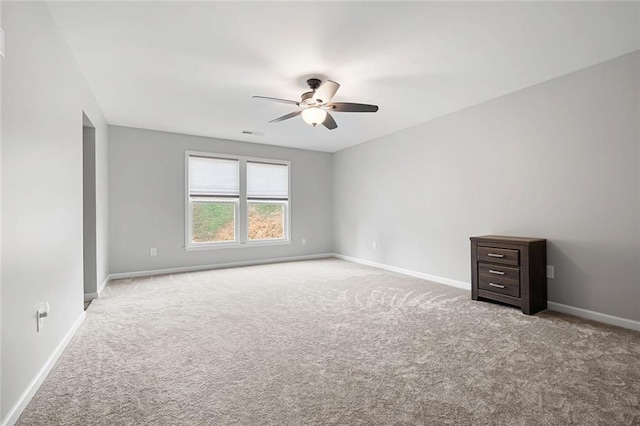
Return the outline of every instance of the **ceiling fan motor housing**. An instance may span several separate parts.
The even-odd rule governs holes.
[[[322,82],[320,79],[314,78],[307,79],[307,83],[312,90],[303,94],[301,98],[300,106],[306,107],[321,106],[326,103],[323,99],[319,99],[315,97],[317,89],[321,86]]]
[[[307,80],[307,83],[311,89],[315,91],[321,84],[322,83],[321,80],[315,78],[311,78]]]
[[[306,107],[317,106],[319,105],[318,101],[314,98],[315,91],[310,91],[302,94],[300,104],[300,106]]]

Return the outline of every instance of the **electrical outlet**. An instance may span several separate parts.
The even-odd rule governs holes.
[[[5,57],[5,39],[4,32],[1,28],[0,30],[0,57]]]
[[[547,278],[554,279],[555,275],[554,268],[554,266],[547,265],[546,268],[546,274]]]
[[[48,302],[40,302],[36,304],[37,333],[38,331],[39,333],[42,329],[44,324],[44,318],[48,317],[49,311],[49,306]]]
[[[372,244],[372,250],[376,250],[377,248],[377,242],[374,241]]]
[[[150,248],[150,256],[156,256],[157,254],[157,248]]]
[[[307,241],[306,242],[306,238],[302,238],[301,243],[302,245],[306,245]]]

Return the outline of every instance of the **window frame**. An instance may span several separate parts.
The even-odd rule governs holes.
[[[289,220],[289,208],[290,200],[275,199],[271,200],[263,199],[259,200],[253,199],[254,200],[246,199],[246,210],[247,214],[245,214],[247,235],[247,243],[252,245],[261,243],[265,244],[277,242],[290,241],[288,228]],[[267,204],[283,204],[283,219],[284,221],[283,226],[284,238],[273,238],[253,239],[249,238],[249,203],[260,204],[260,203]]]
[[[239,232],[238,219],[240,206],[239,198],[229,197],[228,200],[221,199],[217,199],[214,201],[209,201],[210,203],[231,204],[234,206],[234,217],[235,221],[234,228],[234,240],[222,240],[214,242],[193,242],[190,237],[193,231],[192,214],[192,206],[194,203],[205,204],[208,202],[199,200],[194,202],[188,194],[187,197],[187,238],[187,242],[190,244],[189,249],[201,249],[213,244],[221,246],[235,246],[239,241]]]
[[[188,251],[267,246],[291,244],[291,206],[292,202],[291,189],[291,161],[285,160],[246,156],[187,150],[185,154],[185,191],[184,195],[185,205],[184,215],[185,231],[185,242],[184,249]],[[193,224],[192,223],[189,166],[189,160],[191,156],[222,159],[237,160],[239,164],[239,194],[235,219],[235,241],[224,241],[195,243],[191,241]],[[284,202],[284,224],[283,228],[284,238],[278,239],[259,239],[253,240],[248,238],[249,228],[248,206],[250,201],[247,195],[247,162],[252,162],[287,166],[287,174],[288,196],[286,200],[272,200],[276,202]]]

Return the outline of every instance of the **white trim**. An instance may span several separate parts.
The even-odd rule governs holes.
[[[249,261],[232,262],[217,264],[202,265],[154,270],[140,271],[110,274],[110,280],[129,278],[142,277],[177,273],[201,271],[235,267],[259,265],[277,263],[316,259],[334,257],[333,253],[324,253],[320,254],[308,255],[290,257],[274,258]]]
[[[188,247],[184,247],[184,251],[199,251],[210,250],[246,248],[269,246],[288,245],[292,244],[292,240],[280,240],[273,239],[269,240],[251,240],[247,242],[228,244],[217,243],[209,244],[204,243],[201,245],[193,245]]]
[[[99,294],[97,293],[85,293],[84,296],[84,302],[92,301],[93,300],[99,298]]]
[[[551,310],[579,317],[586,319],[621,327],[637,331],[640,331],[640,321],[633,320],[610,315],[593,311],[553,302],[548,301],[547,304],[549,310]]]
[[[27,387],[2,421],[1,426],[11,426],[15,424],[20,416],[47,376],[69,343],[84,320],[86,315],[84,310],[47,360],[31,382]]]
[[[92,301],[92,300],[100,298],[103,292],[111,278],[110,275],[107,275],[102,283],[98,289],[98,291],[93,293],[85,293],[84,296],[84,300],[85,302]]]
[[[621,327],[637,331],[640,331],[640,321],[623,318],[601,313],[558,303],[547,301],[547,306],[548,310],[559,312],[590,320]],[[468,290],[472,289],[470,283],[459,281],[433,275],[396,267],[375,262],[334,253],[334,257],[345,260],[407,275]]]
[[[291,166],[288,164],[288,182],[289,194],[287,200],[280,200],[276,199],[272,200],[250,200],[246,195],[244,202],[244,215],[246,235],[243,235],[243,244],[256,245],[273,243],[290,242],[290,215],[289,211],[291,203],[290,189],[291,187]],[[248,234],[249,230],[249,203],[261,203],[266,204],[270,203],[274,204],[279,203],[283,205],[283,238],[267,239],[250,239]],[[245,179],[245,187],[247,186],[248,179]],[[245,170],[245,177],[247,174]],[[245,194],[247,193],[245,188]]]
[[[247,241],[248,233],[248,220],[247,197],[247,182],[248,178],[247,171],[247,164],[246,159],[238,158],[239,164],[239,174],[238,178],[239,186],[239,209],[236,222],[236,242],[243,243]],[[192,232],[186,237],[191,238]],[[186,218],[191,222],[192,217]]]
[[[104,280],[103,282],[98,289],[98,298],[101,297],[108,283],[112,278],[111,279],[111,275],[107,275]]]
[[[429,274],[384,264],[344,255],[340,254],[333,254],[334,257],[341,259],[382,269],[402,274],[435,282],[466,290],[471,290],[471,284],[466,282],[451,279]]]

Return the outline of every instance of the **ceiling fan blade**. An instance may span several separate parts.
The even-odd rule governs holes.
[[[328,112],[327,115],[323,123],[322,124],[327,128],[330,130],[333,130],[337,128],[338,126],[334,119],[333,118]]]
[[[290,104],[299,105],[299,102],[295,101],[277,98],[268,97],[260,96],[252,96],[252,98],[282,103]]]
[[[291,113],[285,115],[275,119],[272,120],[268,123],[275,123],[283,121],[297,116],[301,114],[302,112],[302,110],[298,110],[300,111],[295,111]]]
[[[333,97],[341,85],[331,80],[327,80],[316,90],[314,95],[314,99],[318,100],[322,103],[328,103]]]
[[[378,106],[376,105],[349,103],[336,102],[327,105],[327,109],[338,112],[378,112]]]

